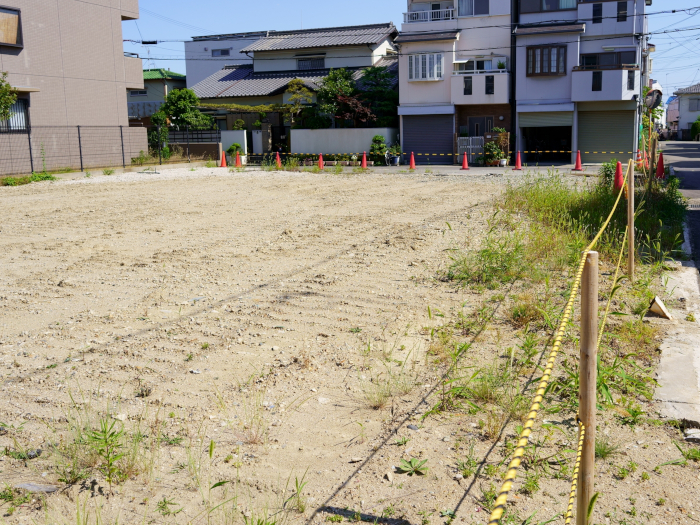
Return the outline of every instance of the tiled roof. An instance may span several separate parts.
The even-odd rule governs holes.
[[[398,43],[432,41],[455,40],[461,31],[457,30],[455,31],[427,32],[402,32],[394,41]]]
[[[221,70],[191,87],[200,99],[245,97],[258,96],[270,96],[284,92],[289,82],[296,78],[302,79],[307,87],[312,90],[317,90],[322,79],[326,77],[330,70],[326,69],[302,71],[264,72],[254,73],[252,65],[242,65],[238,66],[230,66]],[[394,57],[384,57],[375,65],[381,67],[387,67],[394,77],[394,86],[398,81],[398,59]],[[354,80],[361,80],[363,68],[352,69]]]
[[[167,79],[184,80],[186,79],[186,75],[170,71],[165,69],[160,68],[158,69],[149,69],[143,70],[144,80],[158,80]]]
[[[688,94],[695,94],[700,93],[700,83],[699,83],[689,87],[680,89],[675,91],[673,95]]]
[[[241,50],[242,53],[260,51],[288,50],[337,46],[358,45],[377,44],[389,36],[398,33],[392,22],[384,24],[364,25],[289,31],[270,31],[268,36],[257,41]]]

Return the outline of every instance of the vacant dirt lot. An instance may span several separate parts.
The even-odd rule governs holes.
[[[29,483],[57,486],[58,492],[45,497],[8,493],[0,503],[0,516],[9,523],[35,521],[41,523],[253,523],[296,521],[405,519],[414,524],[443,523],[454,509],[460,522],[485,522],[484,492],[501,482],[462,478],[456,462],[469,442],[474,455],[501,466],[508,455],[492,456],[505,442],[484,440],[476,426],[480,416],[451,413],[449,418],[420,418],[435,402],[440,369],[425,362],[431,326],[441,323],[438,316],[476,307],[482,299],[467,290],[436,281],[436,271],[448,263],[450,250],[467,239],[478,243],[491,210],[489,203],[510,177],[442,176],[438,174],[346,175],[264,173],[201,169],[31,185],[0,190],[0,415],[1,481],[11,486]],[[536,511],[542,520],[566,509],[568,479],[552,480],[534,497],[513,495],[522,519]],[[637,463],[649,472],[660,458],[678,456],[664,430],[641,440],[634,430],[617,437],[624,448],[653,445]],[[685,477],[659,486],[649,480],[644,508],[659,515],[659,524],[698,521],[679,513],[653,505],[663,493],[694,493]],[[88,430],[99,428],[101,420],[125,431],[111,490],[102,450]],[[495,326],[471,352],[480,359],[494,359],[512,336]],[[428,475],[411,477],[393,472],[401,459],[427,459]],[[619,493],[632,494],[631,478],[620,482]],[[609,509],[630,507],[613,499],[605,504]],[[306,485],[296,499],[295,480]],[[563,442],[576,437],[571,427]]]

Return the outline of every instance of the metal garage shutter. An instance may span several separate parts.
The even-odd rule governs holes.
[[[573,126],[573,112],[524,112],[519,114],[519,127],[523,128],[532,127],[552,127]]]
[[[606,162],[615,158],[623,163],[634,156],[628,152],[632,151],[634,140],[634,111],[597,111],[593,112],[581,111],[578,117],[579,130],[578,145],[583,162],[594,163]]]
[[[403,117],[403,148],[408,157],[414,151],[417,164],[453,164],[453,146],[454,138],[453,115],[412,115]]]

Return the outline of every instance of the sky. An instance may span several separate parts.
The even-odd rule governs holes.
[[[226,4],[213,0],[140,0],[140,17],[137,21],[123,21],[123,38],[138,40],[176,40],[181,42],[163,42],[153,46],[145,46],[138,43],[124,42],[124,51],[137,53],[142,57],[144,68],[169,68],[173,71],[185,73],[183,40],[188,40],[193,36],[266,30],[291,30],[303,28],[326,27],[393,22],[400,30],[407,0],[298,0],[250,2],[233,1]],[[691,12],[655,14],[649,16],[650,42],[656,45],[651,76],[662,84],[665,100],[674,90],[700,82],[700,0],[654,0],[653,5],[647,8],[647,12],[698,8]]]

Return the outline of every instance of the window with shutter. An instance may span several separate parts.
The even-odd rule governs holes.
[[[473,77],[469,76],[464,78],[464,95],[472,95],[472,81]]]

